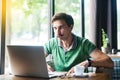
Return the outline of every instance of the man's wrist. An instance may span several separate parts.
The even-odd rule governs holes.
[[[87,61],[88,59],[88,67],[92,66],[92,60],[88,58]]]

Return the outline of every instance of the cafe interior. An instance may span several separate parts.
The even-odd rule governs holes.
[[[0,38],[0,68],[0,80],[26,80],[26,78],[12,77],[14,76],[10,77],[7,75],[10,73],[9,62],[7,51],[7,45],[23,45],[32,46],[30,45],[37,46],[43,46],[49,39],[54,37],[54,32],[52,28],[51,21],[53,15],[60,12],[68,13],[68,14],[72,15],[72,16],[74,20],[74,27],[72,32],[77,35],[88,39],[97,46],[98,50],[99,49],[106,54],[113,60],[114,64],[114,68],[112,69],[101,68],[97,71],[97,67],[96,69],[96,73],[98,73],[98,75],[94,73],[93,77],[85,77],[75,78],[65,77],[65,79],[62,78],[64,80],[92,80],[119,80],[120,78],[120,0],[0,0]],[[44,79],[40,79],[28,78],[28,80],[42,80]],[[110,77],[100,74],[100,77],[99,73],[101,73],[109,75]],[[54,79],[49,79],[52,80],[61,80],[61,78]],[[102,77],[106,77],[104,78],[102,79]]]

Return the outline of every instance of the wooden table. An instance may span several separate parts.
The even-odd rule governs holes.
[[[65,78],[61,77],[63,78],[60,77],[48,79],[37,78],[23,77],[19,77],[11,75],[0,75],[0,80],[110,80],[108,75],[103,73],[89,73],[89,76],[83,78],[79,77],[80,78],[72,77],[63,77]]]
[[[118,54],[108,54],[108,56],[112,57],[110,58],[115,58],[119,59],[120,57],[120,52],[116,53]]]

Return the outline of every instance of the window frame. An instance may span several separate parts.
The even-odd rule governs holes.
[[[0,43],[1,43],[0,50],[0,74],[4,74],[4,70],[5,60],[5,39],[6,25],[6,0],[2,0],[1,2],[3,3],[1,4],[2,6],[1,5],[2,9],[1,12],[2,10],[1,14],[2,12],[1,18],[2,16],[1,25],[1,36],[0,34],[1,38],[1,42]]]

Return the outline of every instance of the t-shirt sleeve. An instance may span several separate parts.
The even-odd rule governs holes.
[[[87,51],[88,55],[89,54],[95,49],[96,49],[96,45],[92,43],[92,42],[87,39],[85,39],[84,42],[84,50]]]
[[[50,39],[46,44],[45,42],[44,49],[45,53],[50,54],[52,54],[52,50],[54,49],[56,43],[56,39],[52,38],[54,39]]]
[[[48,54],[51,54],[50,44],[50,40],[49,42],[45,43],[44,48],[44,52]]]

